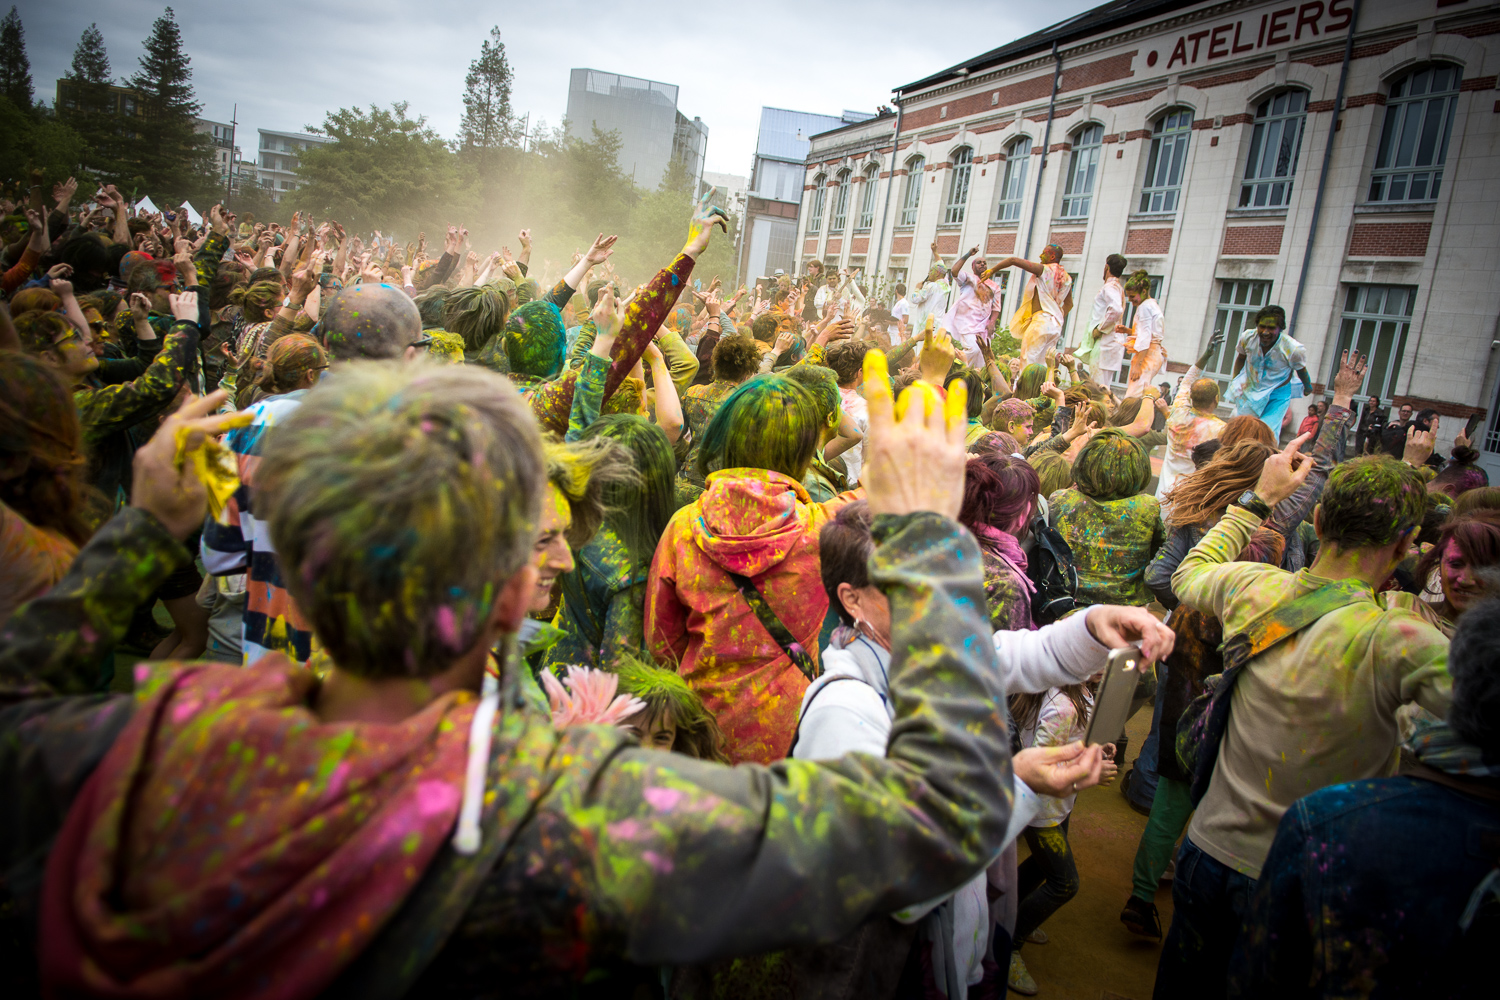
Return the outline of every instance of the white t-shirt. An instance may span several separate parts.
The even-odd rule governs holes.
[[[1136,310],[1134,321],[1135,338],[1133,344],[1133,350],[1137,352],[1145,351],[1153,345],[1162,343],[1164,334],[1164,314],[1154,298],[1149,298],[1142,301]]]

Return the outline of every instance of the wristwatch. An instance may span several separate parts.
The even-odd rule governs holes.
[[[1270,505],[1252,490],[1247,490],[1234,501],[1233,505],[1241,507],[1262,520],[1268,518],[1272,512]]]

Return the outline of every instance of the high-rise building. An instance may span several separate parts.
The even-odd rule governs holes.
[[[593,136],[592,127],[620,133],[621,145],[618,160],[621,170],[642,188],[654,189],[661,181],[672,159],[681,160],[696,185],[702,177],[708,130],[699,118],[689,119],[677,109],[678,86],[585,68],[575,68],[571,72],[567,112],[568,134],[587,140]]]
[[[299,165],[301,152],[310,146],[326,144],[331,141],[328,137],[295,132],[287,132],[259,129],[258,180],[277,202],[284,193],[300,187],[302,182],[295,172]]]
[[[231,124],[218,122],[197,118],[195,122],[195,131],[209,137],[214,158],[215,174],[222,184],[228,180],[235,162],[239,159],[240,151],[238,147],[233,145],[234,128]]]
[[[763,107],[748,192],[740,254],[739,281],[746,282],[773,274],[778,268],[792,274],[796,261],[796,235],[810,136],[874,117],[871,113],[851,111],[835,116]]]

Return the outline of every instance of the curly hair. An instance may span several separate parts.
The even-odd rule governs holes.
[[[827,426],[833,426],[837,424],[841,410],[842,397],[839,392],[836,373],[831,369],[822,366],[810,364],[802,364],[793,367],[784,373],[785,377],[800,384],[809,391],[817,404],[821,420]]]
[[[1035,417],[1035,409],[1028,401],[1014,397],[1000,401],[996,406],[992,420],[998,417],[1001,429],[1007,429],[1012,423]]]
[[[79,420],[70,389],[47,362],[27,354],[9,354],[0,368],[0,500],[35,527],[51,530],[82,546],[92,534],[85,512],[91,497]]]
[[[1151,290],[1151,283],[1149,274],[1144,270],[1136,270],[1125,283],[1123,291],[1149,297]]]
[[[739,384],[757,372],[761,359],[760,349],[755,340],[745,335],[733,335],[719,339],[713,349],[711,363],[714,380]]]
[[[837,342],[826,349],[825,358],[827,366],[835,372],[840,387],[851,387],[857,382],[862,372],[864,357],[874,348],[866,342],[849,340]]]
[[[462,337],[466,351],[479,351],[491,338],[503,330],[509,317],[509,300],[502,292],[485,286],[472,286],[455,289],[447,293],[443,306],[443,328]],[[422,306],[419,301],[419,313]]]
[[[1120,500],[1142,492],[1150,478],[1151,470],[1148,452],[1139,441],[1114,427],[1098,432],[1080,451],[1073,465],[1073,475],[1077,490],[1096,501]]]
[[[674,671],[655,666],[628,654],[623,654],[609,667],[619,678],[619,692],[642,699],[647,707],[631,719],[648,725],[657,719],[670,718],[677,731],[670,751],[694,758],[725,764],[731,763],[726,752],[726,740],[714,716],[682,676]]]

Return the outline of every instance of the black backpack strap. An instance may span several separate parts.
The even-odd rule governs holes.
[[[810,682],[818,676],[817,667],[809,654],[782,622],[749,577],[727,571],[727,575],[732,579],[754,614],[768,633]]]

